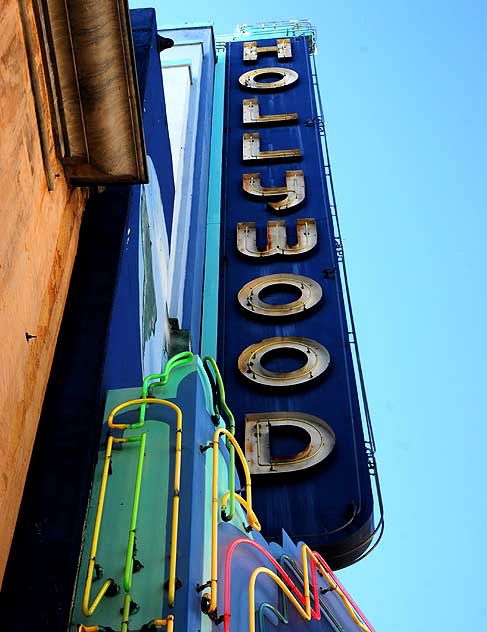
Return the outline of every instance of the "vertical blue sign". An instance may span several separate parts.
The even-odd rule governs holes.
[[[311,547],[325,553],[335,569],[351,563],[365,550],[373,530],[373,499],[339,271],[321,148],[319,122],[315,100],[307,37],[227,43],[226,92],[223,155],[222,218],[220,273],[219,357],[228,391],[228,399],[237,420],[237,440],[244,445],[253,477],[254,505],[267,539],[279,539],[283,527],[294,540],[306,540]]]

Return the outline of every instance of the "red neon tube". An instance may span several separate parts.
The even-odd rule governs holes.
[[[299,600],[304,606],[306,602],[304,597],[289,576],[278,562],[274,558],[271,554],[266,551],[263,547],[254,541],[247,538],[238,538],[232,542],[227,551],[225,560],[224,599],[224,632],[230,632],[230,618],[231,576],[231,560],[234,550],[239,544],[246,543],[258,549],[273,565]],[[318,587],[316,577],[316,564],[311,557],[310,562],[315,609],[311,609],[311,615],[315,620],[319,620],[321,615],[318,598]]]

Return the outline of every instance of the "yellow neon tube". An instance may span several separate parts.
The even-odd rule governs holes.
[[[369,627],[363,624],[357,616],[348,599],[339,586],[335,583],[327,570],[316,557],[309,547],[303,543],[301,550],[303,577],[303,588],[305,603],[305,608],[302,607],[285,584],[276,573],[265,567],[259,567],[254,570],[249,581],[249,632],[255,632],[255,583],[259,574],[263,573],[269,576],[275,581],[288,597],[304,619],[309,621],[311,618],[311,603],[308,564],[308,557],[312,559],[321,572],[332,589],[337,592],[355,623],[365,632],[371,632]]]
[[[124,601],[122,612],[121,632],[128,632],[128,628],[130,612],[131,596],[128,592],[125,596]]]
[[[218,512],[219,508],[218,497],[218,460],[219,456],[218,445],[219,439],[221,435],[225,435],[234,447],[241,461],[245,475],[246,501],[247,520],[251,528],[260,531],[260,525],[252,509],[251,481],[248,465],[244,455],[238,443],[232,434],[225,428],[217,428],[214,434],[212,443],[213,453],[212,488],[212,522],[211,545],[211,570],[209,602],[208,612],[210,613],[217,609],[217,578],[218,546]]]
[[[257,567],[252,573],[249,582],[249,632],[255,632],[255,583],[259,574],[266,574],[274,580],[293,604],[304,619],[310,622],[311,618],[311,608],[309,596],[309,591],[306,600],[306,609],[303,608],[283,581],[278,576],[275,572],[265,567]]]
[[[176,426],[176,448],[174,472],[173,513],[172,520],[168,591],[168,605],[173,608],[175,596],[176,570],[176,562],[179,514],[179,500],[181,469],[182,439],[182,410],[170,401],[154,398],[143,398],[125,402],[115,407],[111,412],[108,418],[108,427],[123,429],[127,428],[128,424],[113,424],[113,418],[118,412],[130,406],[142,404],[160,404],[173,409],[177,413]],[[82,606],[84,616],[91,616],[98,606],[114,579],[107,578],[90,606],[90,596],[101,524],[113,443],[122,443],[127,442],[127,438],[117,438],[109,436],[107,444],[96,516]]]
[[[109,587],[114,581],[110,578],[106,580],[90,606],[90,596],[93,579],[93,574],[95,563],[103,511],[108,478],[113,442],[122,443],[127,441],[123,438],[115,438],[109,435],[103,469],[94,528],[84,592],[82,606],[82,611],[85,616],[91,616],[104,596]]]
[[[217,562],[218,540],[217,536],[218,522],[218,442],[221,435],[225,435],[235,448],[244,469],[247,501],[236,493],[235,498],[246,511],[248,523],[251,528],[260,531],[261,526],[257,517],[252,508],[251,481],[247,462],[239,445],[232,434],[226,428],[218,428],[214,434],[212,443],[213,453],[212,486],[212,500],[211,567],[210,594],[205,596],[209,599],[208,613],[215,611],[217,606]],[[249,632],[255,632],[255,581],[260,573],[267,574],[275,581],[288,597],[305,620],[311,620],[311,603],[308,562],[308,556],[312,559],[332,589],[337,592],[355,623],[365,632],[371,632],[371,629],[360,621],[348,598],[335,582],[330,574],[308,546],[303,543],[301,550],[303,577],[303,595],[305,602],[305,608],[302,607],[284,583],[275,572],[265,567],[259,567],[252,573],[249,583]],[[226,510],[231,491],[227,491],[222,498],[221,509]]]
[[[348,599],[341,589],[336,583],[321,563],[319,559],[317,559],[313,552],[307,545],[303,543],[301,551],[302,551],[303,582],[304,588],[304,595],[306,600],[310,599],[309,594],[309,583],[307,557],[308,556],[312,559],[323,575],[330,586],[338,594],[355,623],[365,632],[370,632],[370,628],[364,625],[357,616]]]
[[[239,503],[245,509],[247,514],[251,513],[252,517],[254,526],[252,527],[256,530],[260,532],[261,526],[256,515],[250,506],[250,509],[248,503],[243,497],[235,493],[235,498]],[[231,493],[232,492],[228,491],[224,495],[222,501],[221,507],[223,511],[226,509]]]
[[[344,604],[346,608],[355,622],[364,632],[371,632],[370,627],[365,625],[361,622],[356,613],[354,609],[350,603],[347,597],[333,579],[328,572],[323,566],[320,561],[316,558],[312,552],[310,551],[313,558],[322,573],[333,590],[336,591],[339,596]]]
[[[174,626],[174,615],[170,615],[165,619],[157,619],[152,622],[153,625],[157,627],[166,627],[167,631],[168,632],[173,632]]]
[[[131,424],[117,424],[113,423],[113,418],[123,409],[131,406],[145,404],[158,404],[166,406],[174,410],[177,414],[176,423],[176,437],[173,496],[173,509],[171,533],[170,560],[169,565],[168,606],[173,608],[175,597],[176,569],[176,562],[179,516],[179,500],[181,469],[182,441],[182,412],[180,408],[173,403],[166,400],[155,398],[140,398],[125,402],[115,407],[110,413],[108,420],[108,426],[112,428],[125,429]],[[144,421],[136,427],[143,426]]]

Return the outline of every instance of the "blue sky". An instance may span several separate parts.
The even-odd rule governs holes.
[[[487,146],[485,69],[487,5],[480,2],[422,1],[345,1],[338,3],[281,0],[273,7],[267,2],[234,4],[227,1],[171,3],[130,1],[131,7],[158,6],[159,25],[212,20],[218,33],[233,32],[235,24],[309,17],[318,30],[318,66],[355,316],[376,438],[386,513],[386,533],[380,546],[365,561],[339,574],[378,632],[451,632],[462,629],[487,630],[487,605],[484,588],[484,525],[487,520],[485,481],[486,414],[484,409],[486,344],[483,330],[486,310],[485,273],[485,151]]]

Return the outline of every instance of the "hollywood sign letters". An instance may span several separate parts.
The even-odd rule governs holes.
[[[245,435],[246,454],[252,474],[273,474],[306,469],[322,461],[332,452],[335,442],[335,433],[323,419],[303,412],[289,411],[246,414]],[[330,354],[322,344],[312,339],[299,336],[276,336],[254,343],[242,351],[238,360],[238,368],[242,375],[253,383],[279,389],[298,387],[317,378],[326,371],[330,363]],[[322,287],[317,281],[306,276],[277,272],[256,278],[244,285],[237,294],[242,309],[261,317],[273,319],[292,316],[313,308],[322,301]],[[245,257],[264,258],[277,256],[293,257],[312,251],[318,243],[316,218],[301,218],[296,220],[297,243],[289,247],[286,236],[286,220],[267,220],[267,245],[262,249],[257,248],[256,222],[239,222],[237,226],[237,249]],[[265,187],[259,172],[243,173],[242,188],[255,202],[264,202],[276,214],[291,214],[306,198],[305,173],[301,170],[287,170],[281,187]],[[298,73],[292,69],[274,66],[250,70],[241,75],[238,80],[242,89],[266,94],[291,88],[299,79]],[[302,148],[265,149],[261,147],[259,131],[243,132],[242,145],[242,159],[245,164],[258,163],[268,165],[277,162],[294,161],[302,159]],[[243,98],[243,128],[301,124],[297,113],[268,113],[264,103],[260,103],[258,98]],[[294,455],[271,455],[271,436],[272,428],[300,428],[308,435],[309,443],[305,449]],[[258,47],[256,42],[245,42],[243,46],[243,61],[253,63],[263,53],[275,53],[279,60],[292,59],[291,39],[278,39],[275,46]],[[274,352],[301,354],[304,363],[298,369],[285,372],[272,371],[264,366],[266,355]],[[284,286],[287,290],[298,291],[299,297],[290,303],[272,304],[262,299],[265,293]]]

